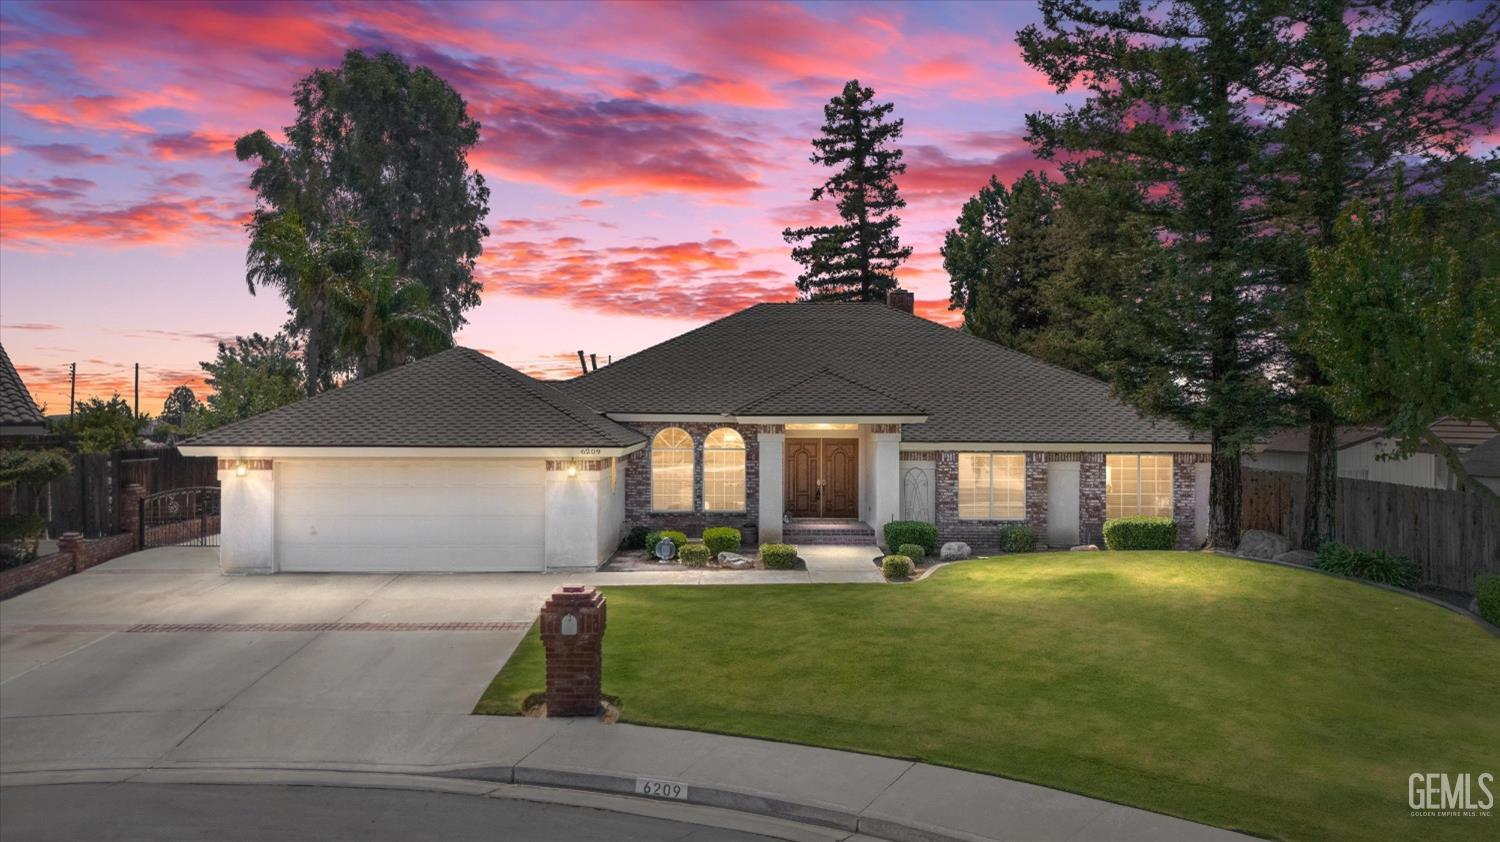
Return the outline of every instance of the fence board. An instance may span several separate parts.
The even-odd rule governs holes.
[[[187,487],[218,486],[216,460],[212,457],[185,457],[174,448],[140,448],[116,451],[111,454],[73,454],[73,471],[43,487],[18,485],[13,496],[15,511],[48,515],[48,534],[54,537],[70,531],[82,532],[86,537],[95,538],[115,534],[117,522],[118,488],[127,479],[140,482],[151,492]]]
[[[1336,539],[1356,549],[1381,550],[1410,557],[1421,566],[1425,584],[1472,594],[1475,577],[1482,573],[1500,574],[1500,512],[1485,500],[1471,493],[1346,478],[1338,479]],[[1245,468],[1242,472],[1242,529],[1260,529],[1285,535],[1296,545],[1300,543],[1305,487],[1304,474]]]

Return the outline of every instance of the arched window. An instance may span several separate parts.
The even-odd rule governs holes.
[[[746,462],[745,445],[742,437],[736,430],[729,428],[720,428],[711,432],[706,438],[704,444],[704,511],[741,512],[746,510],[745,492]]]
[[[692,438],[681,428],[669,427],[659,431],[653,439],[651,449],[652,501],[651,507],[653,511],[693,511],[693,485],[694,453]]]

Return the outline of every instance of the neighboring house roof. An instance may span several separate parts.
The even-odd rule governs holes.
[[[1500,477],[1500,435],[1493,435],[1485,442],[1467,451],[1462,458],[1465,469],[1473,476],[1477,478],[1493,478]]]
[[[638,432],[603,417],[551,385],[536,380],[469,348],[454,348],[322,394],[200,435],[183,444],[189,446],[322,447],[453,447],[476,448],[625,447],[645,441]]]
[[[1486,441],[1498,433],[1495,429],[1481,422],[1468,422],[1446,417],[1433,423],[1430,428],[1449,446],[1458,449],[1472,447]],[[1303,453],[1307,452],[1308,432],[1306,428],[1284,428],[1274,432],[1261,446],[1264,451]],[[1342,450],[1382,436],[1383,430],[1378,427],[1350,427],[1340,427],[1337,432],[1338,447]]]
[[[832,388],[836,377],[924,411],[929,421],[903,427],[904,442],[1185,443],[1195,439],[1176,423],[1145,418],[1110,395],[1107,384],[879,303],[759,304],[559,385],[570,395],[600,411],[615,414],[733,415],[762,401],[786,400],[786,406],[807,406],[820,384]],[[810,381],[808,389],[777,397],[791,383]],[[833,378],[814,377],[828,371]]]
[[[880,416],[918,416],[926,414],[922,409],[884,392],[857,382],[829,369],[825,369],[797,378],[794,382],[760,396],[736,409],[736,415],[755,416],[859,415]]]
[[[11,435],[40,435],[46,433],[46,419],[37,406],[2,345],[0,345],[0,434]]]

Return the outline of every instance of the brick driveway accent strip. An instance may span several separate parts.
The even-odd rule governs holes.
[[[134,633],[200,632],[465,632],[525,631],[533,624],[530,620],[419,623],[405,622],[332,622],[310,623],[178,623],[108,624],[33,624],[0,626],[0,630],[9,633],[33,633],[89,631]]]

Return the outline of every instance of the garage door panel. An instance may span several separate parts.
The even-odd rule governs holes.
[[[284,571],[478,571],[539,570],[543,568],[543,464],[541,460],[366,460],[288,460],[277,463],[277,562]]]

